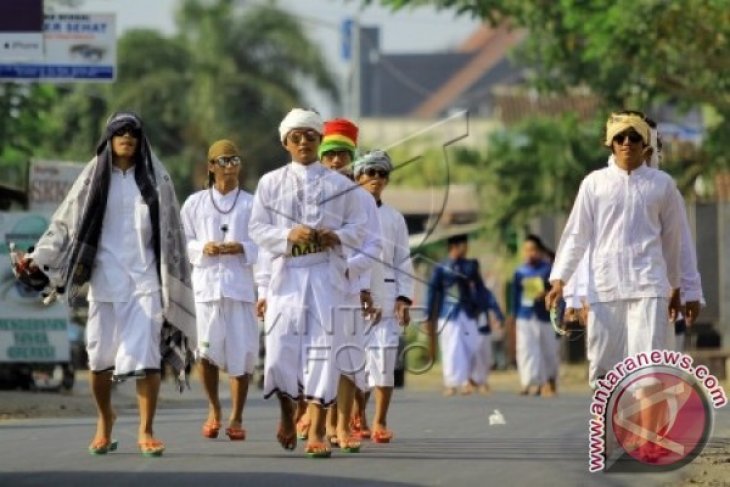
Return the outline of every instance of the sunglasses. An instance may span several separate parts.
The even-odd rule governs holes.
[[[618,134],[613,137],[613,142],[620,144],[624,144],[626,138],[633,144],[639,143],[643,140],[641,136],[636,132],[630,131],[632,132]]]
[[[222,168],[234,166],[233,167],[239,166],[242,162],[240,156],[220,156],[211,161],[211,162],[217,165]]]
[[[113,136],[122,137],[128,134],[132,137],[139,139],[141,135],[141,131],[133,126],[124,126],[114,131]]]
[[[382,179],[387,179],[389,175],[389,171],[382,169],[369,168],[365,170],[364,169],[363,174],[364,174],[370,178],[375,178],[376,176]]]
[[[288,136],[289,141],[295,144],[301,143],[303,139],[309,142],[314,142],[320,138],[320,134],[314,130],[309,130],[302,132],[291,132]]]
[[[351,156],[351,152],[348,150],[331,150],[323,153],[322,156],[324,158],[333,158],[338,157],[343,158],[349,156]]]

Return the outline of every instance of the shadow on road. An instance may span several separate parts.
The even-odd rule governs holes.
[[[164,487],[219,487],[228,487],[240,485],[254,486],[335,487],[363,487],[367,486],[380,487],[416,487],[417,484],[379,481],[375,480],[301,474],[297,473],[229,473],[141,472],[137,473],[127,472],[51,472],[37,473],[18,473],[0,474],[0,484],[4,487],[32,487],[52,485],[56,487],[80,487],[87,486],[124,487],[132,485]]]

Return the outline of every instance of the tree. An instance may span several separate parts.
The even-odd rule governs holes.
[[[302,86],[308,82],[336,99],[336,85],[322,55],[292,16],[270,5],[243,7],[233,0],[183,0],[177,17],[178,35],[167,36],[152,30],[130,30],[120,37],[118,44],[118,77],[115,83],[107,85],[76,84],[55,86],[39,85],[32,88],[52,97],[47,102],[34,91],[29,98],[37,109],[20,110],[24,116],[44,122],[43,129],[35,129],[24,158],[41,156],[85,161],[89,158],[109,113],[122,109],[134,110],[142,116],[155,151],[161,156],[170,170],[183,198],[203,179],[205,151],[212,141],[226,137],[237,141],[244,152],[246,173],[252,181],[262,173],[282,163],[284,153],[278,140],[277,127],[283,115],[294,106],[306,106]],[[3,98],[0,93],[0,111]]]
[[[727,154],[730,149],[730,140],[722,135],[730,132],[730,77],[719,74],[730,72],[730,9],[727,0],[562,0],[517,1],[511,0],[380,0],[381,4],[400,9],[428,5],[482,18],[491,23],[508,22],[516,27],[525,28],[531,33],[518,51],[518,57],[533,70],[533,84],[545,90],[558,91],[581,85],[588,86],[603,102],[605,108],[628,107],[650,107],[657,104],[668,103],[685,107],[709,106],[718,114],[717,123],[708,129],[708,139],[712,141],[698,150],[681,175],[684,188],[690,188],[696,175],[729,168]]]

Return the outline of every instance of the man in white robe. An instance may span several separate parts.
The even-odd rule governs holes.
[[[266,298],[266,355],[264,389],[265,398],[277,393],[281,409],[281,421],[277,437],[284,448],[293,449],[296,444],[296,430],[294,422],[294,402],[303,396],[308,402],[308,413],[311,421],[306,452],[309,457],[330,457],[331,450],[324,437],[324,409],[334,403],[339,375],[334,362],[334,312],[345,301],[344,292],[349,286],[345,248],[360,248],[366,231],[367,217],[347,178],[322,166],[317,153],[323,130],[323,121],[316,112],[295,108],[284,119],[279,128],[280,139],[292,158],[292,162],[261,177],[256,191],[249,231],[254,242],[271,255],[271,276]]]
[[[198,338],[196,354],[200,361],[202,380],[209,402],[208,418],[203,425],[202,433],[205,438],[217,438],[221,424],[221,405],[218,392],[219,369],[226,371],[230,379],[232,408],[226,433],[230,440],[240,441],[245,439],[246,433],[242,426],[242,417],[251,375],[257,361],[259,344],[255,308],[255,295],[252,265],[257,261],[257,247],[249,237],[248,232],[253,196],[238,187],[242,161],[239,149],[230,140],[220,140],[211,145],[208,154],[209,187],[190,196],[182,207],[181,213],[188,244],[188,253],[193,269],[193,287],[195,292]]]
[[[370,387],[375,389],[375,412],[373,417],[371,439],[378,443],[389,443],[393,437],[393,432],[388,426],[387,418],[394,387],[394,373],[398,355],[398,347],[402,328],[410,323],[410,310],[413,292],[413,268],[410,256],[407,227],[403,214],[381,201],[381,195],[388,183],[393,166],[388,153],[375,149],[356,161],[354,169],[356,182],[369,192],[377,203],[382,247],[379,258],[373,267],[371,277],[373,300],[380,316],[379,321],[372,325],[368,333],[367,360],[367,373]],[[368,399],[366,395],[358,406],[358,414],[362,429],[368,429],[365,417],[365,405]]]
[[[367,330],[373,322],[373,300],[371,294],[371,270],[380,258],[382,245],[380,235],[381,230],[377,207],[374,198],[365,190],[353,182],[352,191],[357,197],[360,205],[367,212],[367,232],[361,248],[346,248],[347,262],[347,272],[350,284],[342,307],[338,308],[336,328],[337,340],[335,362],[341,374],[338,388],[337,401],[328,411],[327,426],[327,436],[345,452],[358,452],[360,445],[358,439],[353,437],[351,429],[352,411],[356,393],[362,394],[369,391],[366,369]],[[322,165],[352,178],[352,167],[357,143],[358,127],[345,118],[325,121],[323,139],[319,149]]]
[[[611,148],[616,164],[592,173],[583,180],[560,243],[550,279],[552,287],[546,298],[546,307],[553,308],[563,296],[563,287],[572,276],[584,254],[588,252],[589,279],[587,293],[590,306],[587,325],[597,336],[610,337],[605,346],[599,347],[606,360],[617,362],[630,355],[666,348],[669,317],[679,310],[679,287],[681,282],[682,210],[677,197],[676,185],[669,175],[643,164],[650,151],[650,128],[643,116],[632,112],[613,113],[607,121],[605,145]],[[652,412],[650,407],[643,407],[640,423],[645,428],[655,431],[661,414]],[[642,401],[647,401],[651,394],[661,388],[661,384],[654,380],[638,388],[635,395]],[[658,445],[638,442],[637,447],[646,448],[640,452],[648,459],[655,458],[663,449]]]

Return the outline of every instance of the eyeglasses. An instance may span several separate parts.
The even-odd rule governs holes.
[[[301,143],[303,139],[309,142],[313,142],[319,139],[320,134],[314,130],[307,130],[302,132],[296,131],[290,132],[288,136],[289,141],[295,144]]]
[[[370,178],[375,178],[376,176],[383,179],[387,179],[389,175],[389,171],[382,169],[369,168],[365,170],[362,172]]]
[[[635,144],[641,142],[643,139],[640,134],[634,131],[631,131],[618,134],[613,137],[613,142],[623,145],[627,137],[631,144]]]
[[[211,162],[218,165],[218,166],[223,168],[232,166],[235,167],[240,165],[242,161],[239,156],[220,156],[211,161]]]
[[[139,139],[141,135],[141,131],[133,126],[124,126],[114,131],[113,136],[122,137],[127,134],[134,138]]]
[[[348,150],[331,150],[323,153],[322,156],[324,158],[330,158],[334,159],[336,157],[343,158],[351,156],[351,152]]]

